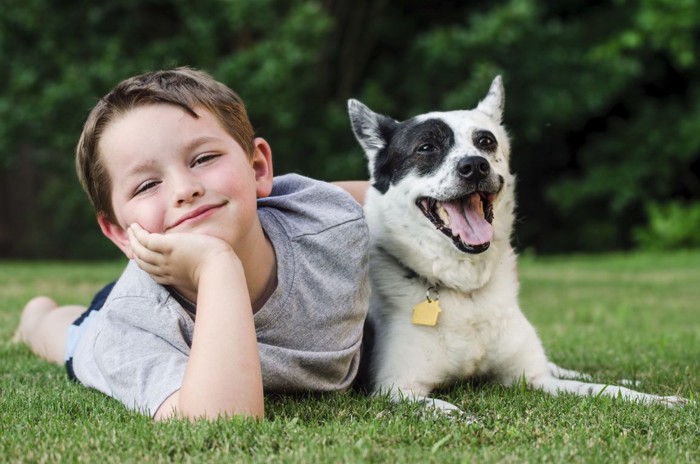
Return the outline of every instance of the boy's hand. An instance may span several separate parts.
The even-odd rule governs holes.
[[[182,289],[186,289],[196,293],[199,285],[199,278],[206,263],[215,258],[227,255],[227,259],[239,260],[230,246],[221,239],[201,234],[189,233],[178,233],[166,234],[150,233],[137,224],[132,224],[127,230],[134,259],[142,270],[147,272],[159,283],[163,285],[172,285]]]

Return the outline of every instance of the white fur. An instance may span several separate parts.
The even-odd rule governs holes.
[[[459,410],[455,405],[428,397],[433,390],[473,376],[490,376],[502,384],[510,386],[524,378],[529,386],[553,394],[565,392],[581,395],[605,395],[645,403],[680,404],[685,400],[674,396],[665,397],[633,391],[625,387],[588,383],[583,374],[563,369],[549,362],[536,331],[523,315],[518,302],[518,280],[515,254],[510,244],[514,215],[514,178],[508,167],[510,148],[506,132],[501,124],[504,96],[501,79],[496,77],[487,96],[475,110],[425,114],[417,119],[439,118],[448,123],[455,133],[455,147],[437,171],[428,177],[410,173],[382,194],[372,187],[368,190],[365,209],[372,240],[370,275],[372,283],[370,319],[376,330],[371,373],[375,392],[389,392],[394,399],[411,399],[444,411]],[[477,152],[470,135],[474,128],[488,129],[496,136],[500,148],[488,158],[492,170],[504,178],[505,183],[494,204],[494,237],[488,250],[479,254],[462,253],[424,217],[415,204],[417,197],[447,197],[456,187],[456,165],[459,156]],[[382,118],[358,102],[352,101],[349,106],[354,125],[361,119],[364,136],[355,131],[366,152],[371,170],[385,141],[372,128],[372,117]],[[442,310],[436,327],[414,325],[411,321],[413,306],[423,301],[429,286],[437,286]],[[404,278],[410,269],[421,277],[412,279]],[[562,377],[575,377],[583,380],[566,380]]]

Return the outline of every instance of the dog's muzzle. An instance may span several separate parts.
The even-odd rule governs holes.
[[[459,176],[468,181],[476,183],[486,178],[490,173],[490,164],[486,159],[480,156],[470,156],[460,159],[457,165],[457,169]]]
[[[490,165],[485,158],[478,156],[470,156],[460,160],[457,166],[457,171],[467,187],[463,196],[449,199],[439,199],[427,197],[421,197],[415,202],[425,216],[429,219],[438,230],[451,239],[453,243],[460,251],[475,254],[484,252],[488,249],[493,238],[493,204],[497,194],[502,187],[502,182],[490,181],[491,170]]]

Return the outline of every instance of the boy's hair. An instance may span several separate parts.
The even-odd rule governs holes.
[[[241,146],[250,158],[254,151],[254,132],[247,115],[243,101],[234,91],[204,72],[185,67],[175,69],[150,72],[124,80],[99,101],[90,113],[85,123],[76,151],[76,169],[80,182],[87,193],[96,212],[103,215],[112,223],[117,224],[111,200],[112,183],[99,152],[99,143],[104,132],[111,122],[137,107],[154,104],[169,104],[179,106],[194,117],[199,118],[194,107],[203,107],[214,115],[223,127]]]

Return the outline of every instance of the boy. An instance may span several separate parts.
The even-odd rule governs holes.
[[[360,205],[338,187],[293,175],[273,179],[270,147],[263,138],[255,138],[241,99],[230,89],[204,73],[185,68],[143,74],[123,81],[98,103],[87,118],[77,149],[76,166],[80,180],[94,206],[101,231],[131,260],[104,303],[96,302],[85,315],[78,305],[56,309],[57,304],[44,296],[31,300],[24,309],[17,336],[40,355],[54,362],[67,361],[67,366],[81,383],[115,397],[128,407],[161,419],[175,416],[192,418],[240,415],[263,417],[263,390],[338,390],[348,388],[357,371],[363,326],[368,304],[368,232]],[[360,195],[364,183],[345,185]]]

